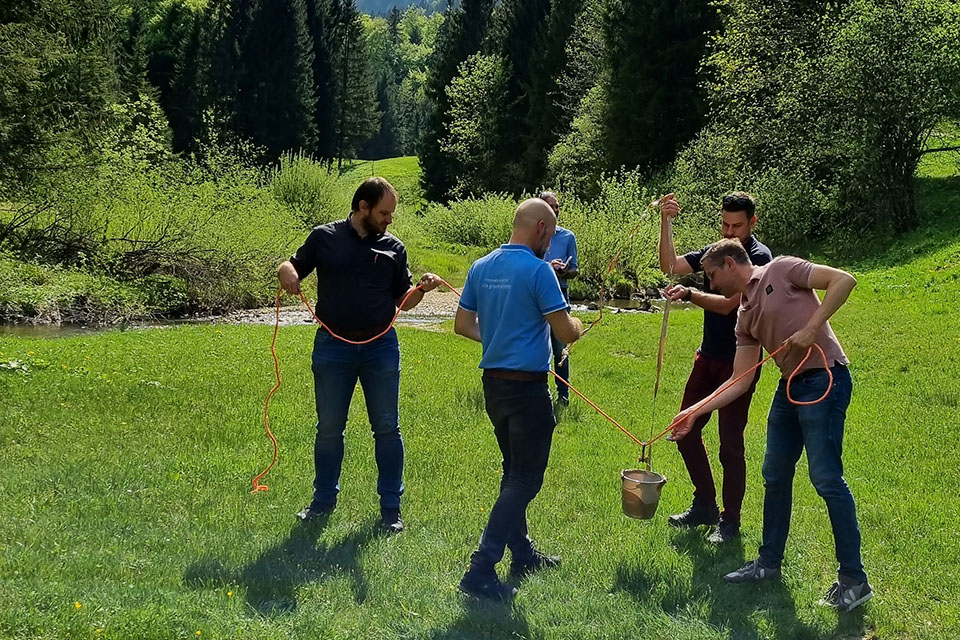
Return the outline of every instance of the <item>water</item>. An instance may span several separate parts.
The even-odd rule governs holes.
[[[49,339],[81,335],[89,335],[112,327],[92,327],[83,325],[67,323],[61,324],[0,324],[0,338],[34,338]]]
[[[272,325],[276,320],[275,311],[271,309],[261,309],[235,312],[226,316],[221,315],[193,318],[146,320],[125,325],[125,329],[138,330],[171,327],[189,324]],[[115,330],[120,327],[108,325],[101,326],[66,323],[58,324],[0,324],[0,338],[28,338],[51,339],[93,334],[109,330]],[[605,301],[604,308],[615,313],[661,312],[664,300],[632,299],[628,300],[615,299]],[[397,324],[432,330],[436,330],[442,322],[452,319],[453,315],[446,313],[418,314],[414,312],[399,315]],[[313,320],[305,310],[285,308],[281,312],[281,326],[313,324]],[[575,312],[596,311],[596,301],[573,301],[572,308]],[[673,309],[690,307],[689,303],[673,303]]]
[[[0,338],[52,339],[89,335],[111,330],[116,330],[120,327],[107,325],[97,326],[68,323],[56,324],[0,324]],[[127,324],[124,328],[128,330],[138,330],[157,329],[198,324],[257,325],[274,325],[275,317],[272,313],[255,315],[231,321],[225,321],[223,316],[215,316],[199,318],[148,320]],[[436,330],[447,317],[427,316],[405,316],[401,315],[396,324],[431,330]],[[284,319],[282,325],[307,325],[306,321]]]

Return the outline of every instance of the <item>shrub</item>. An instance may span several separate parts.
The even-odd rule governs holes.
[[[269,185],[270,191],[275,198],[293,211],[303,226],[309,228],[346,217],[351,208],[352,196],[358,185],[351,182],[340,176],[332,166],[319,163],[299,154],[286,154],[280,158],[279,166],[273,170]]]

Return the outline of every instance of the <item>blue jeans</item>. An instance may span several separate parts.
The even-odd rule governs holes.
[[[554,370],[564,381],[569,381],[569,356],[561,366],[560,362],[563,357],[563,350],[567,345],[559,340],[551,330],[550,336],[554,362]],[[569,387],[559,380],[555,380],[557,389],[557,395],[559,399],[569,399]],[[569,305],[569,295],[567,289],[562,289],[564,298]]]
[[[375,457],[379,473],[377,489],[382,508],[399,508],[404,487],[402,483],[404,448],[399,428],[398,409],[400,365],[400,353],[396,332],[392,329],[380,339],[365,345],[350,345],[332,337],[325,329],[320,329],[316,335],[312,360],[315,388],[317,417],[314,453],[315,463],[314,504],[335,505],[340,487],[339,481],[344,453],[344,436],[350,403],[358,378],[363,389],[368,416],[375,441]]]
[[[535,550],[528,534],[526,511],[529,504],[541,489],[548,461],[553,432],[556,424],[549,389],[546,382],[521,382],[483,377],[486,411],[494,427],[494,433],[501,451],[503,472],[499,495],[492,509],[478,549],[471,558],[471,564],[488,574],[502,558],[506,547],[510,548],[514,561],[520,563],[529,560]]]
[[[781,380],[771,406],[768,418],[766,451],[762,472],[765,484],[762,544],[759,551],[760,562],[765,566],[780,567],[789,530],[792,506],[792,488],[796,465],[804,448],[807,452],[809,474],[812,484],[826,503],[834,537],[839,573],[855,583],[867,580],[861,560],[861,537],[853,496],[843,476],[842,447],[846,410],[850,402],[852,387],[851,376],[846,366],[837,365],[831,369],[834,379],[832,390],[823,402],[808,407],[791,404],[786,395],[786,380]],[[798,401],[812,401],[823,395],[828,383],[828,375],[824,369],[807,371],[795,377],[791,387],[791,396]]]

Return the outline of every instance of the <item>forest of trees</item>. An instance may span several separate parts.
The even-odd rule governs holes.
[[[85,161],[103,131],[150,121],[144,154],[162,149],[188,157],[216,147],[268,167],[287,152],[330,163],[343,158],[419,155],[426,197],[440,202],[492,192],[520,195],[548,184],[590,198],[602,176],[637,170],[649,182],[668,181],[690,197],[709,201],[732,186],[757,190],[795,236],[806,236],[879,224],[901,232],[914,221],[911,178],[934,127],[960,117],[960,7],[955,0],[799,0],[464,0],[454,3],[418,3],[403,9],[367,2],[363,8],[383,15],[367,15],[354,0],[29,0],[0,7],[0,186],[25,185],[36,172]]]

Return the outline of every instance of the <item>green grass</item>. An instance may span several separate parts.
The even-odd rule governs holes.
[[[755,397],[747,437],[748,479],[742,543],[720,551],[707,545],[702,534],[669,529],[665,517],[686,507],[692,489],[674,446],[655,446],[655,467],[669,478],[656,519],[639,523],[620,514],[618,475],[638,454],[629,441],[577,399],[561,418],[543,491],[530,508],[531,529],[542,549],[564,556],[562,568],[527,579],[512,607],[471,603],[454,591],[498,490],[498,456],[479,390],[479,346],[451,334],[402,328],[401,424],[407,447],[405,533],[392,539],[374,535],[377,506],[372,446],[361,398],[355,398],[349,422],[341,504],[325,528],[297,528],[293,516],[311,495],[313,399],[309,364],[311,327],[284,327],[278,345],[285,382],[270,411],[281,449],[279,464],[267,478],[270,492],[251,496],[248,482],[269,460],[271,448],[261,426],[262,402],[273,381],[269,327],[193,326],[45,339],[1,338],[0,349],[0,638],[615,638],[804,638],[945,639],[960,636],[960,539],[955,533],[960,514],[955,429],[960,412],[960,180],[933,162],[916,182],[921,227],[852,265],[860,285],[832,323],[852,360],[855,385],[845,438],[845,473],[857,499],[866,568],[878,595],[863,610],[839,616],[814,604],[834,577],[833,543],[824,505],[811,486],[801,460],[782,585],[727,587],[719,576],[754,555],[761,530],[763,426],[777,376],[768,366]],[[659,316],[610,316],[572,352],[573,382],[641,438],[666,425],[676,409],[700,334],[701,313],[680,310],[672,316],[662,395],[652,421],[651,404]],[[475,254],[429,241],[409,227],[413,267],[434,270],[458,285]],[[717,452],[715,428],[707,428],[708,449]]]
[[[0,423],[0,638],[197,638],[414,638],[850,638],[953,638],[960,632],[960,574],[957,569],[960,474],[953,441],[960,416],[960,245],[956,216],[925,227],[870,263],[854,265],[860,284],[833,324],[852,360],[855,387],[845,439],[845,471],[858,502],[866,567],[878,595],[862,612],[839,616],[814,604],[835,575],[832,540],[825,508],[800,466],[782,586],[726,587],[719,576],[755,553],[761,528],[763,431],[776,374],[766,371],[754,401],[748,433],[748,483],[742,544],[718,552],[701,535],[669,529],[665,516],[686,507],[692,489],[673,445],[655,447],[655,467],[669,477],[659,514],[650,522],[631,521],[619,512],[618,473],[634,462],[637,452],[627,439],[587,408],[574,404],[558,428],[544,489],[530,509],[531,527],[540,547],[564,556],[563,567],[527,580],[512,608],[468,603],[454,590],[497,491],[498,455],[479,397],[478,346],[451,334],[402,329],[401,423],[407,447],[405,515],[409,531],[393,539],[374,536],[377,503],[371,439],[360,397],[350,415],[341,504],[325,529],[300,529],[292,516],[309,498],[312,475],[312,384],[309,373],[310,327],[283,328],[278,342],[285,383],[270,411],[281,449],[280,463],[268,477],[269,493],[249,495],[249,481],[269,460],[270,448],[259,419],[273,376],[268,327],[193,326],[45,340],[5,339],[0,349]],[[573,382],[641,437],[649,433],[658,316],[610,316],[573,351]],[[700,335],[700,313],[685,310],[672,316],[663,390],[653,427],[661,428],[674,413]],[[708,447],[716,452],[715,430],[708,428]],[[930,196],[942,205],[944,191]]]
[[[371,176],[380,176],[386,178],[398,191],[402,203],[414,210],[420,210],[422,195],[422,190],[420,186],[420,173],[419,159],[415,156],[408,156],[372,161],[359,160],[350,162],[345,168],[342,176],[348,180],[353,180],[358,184],[364,179]]]

